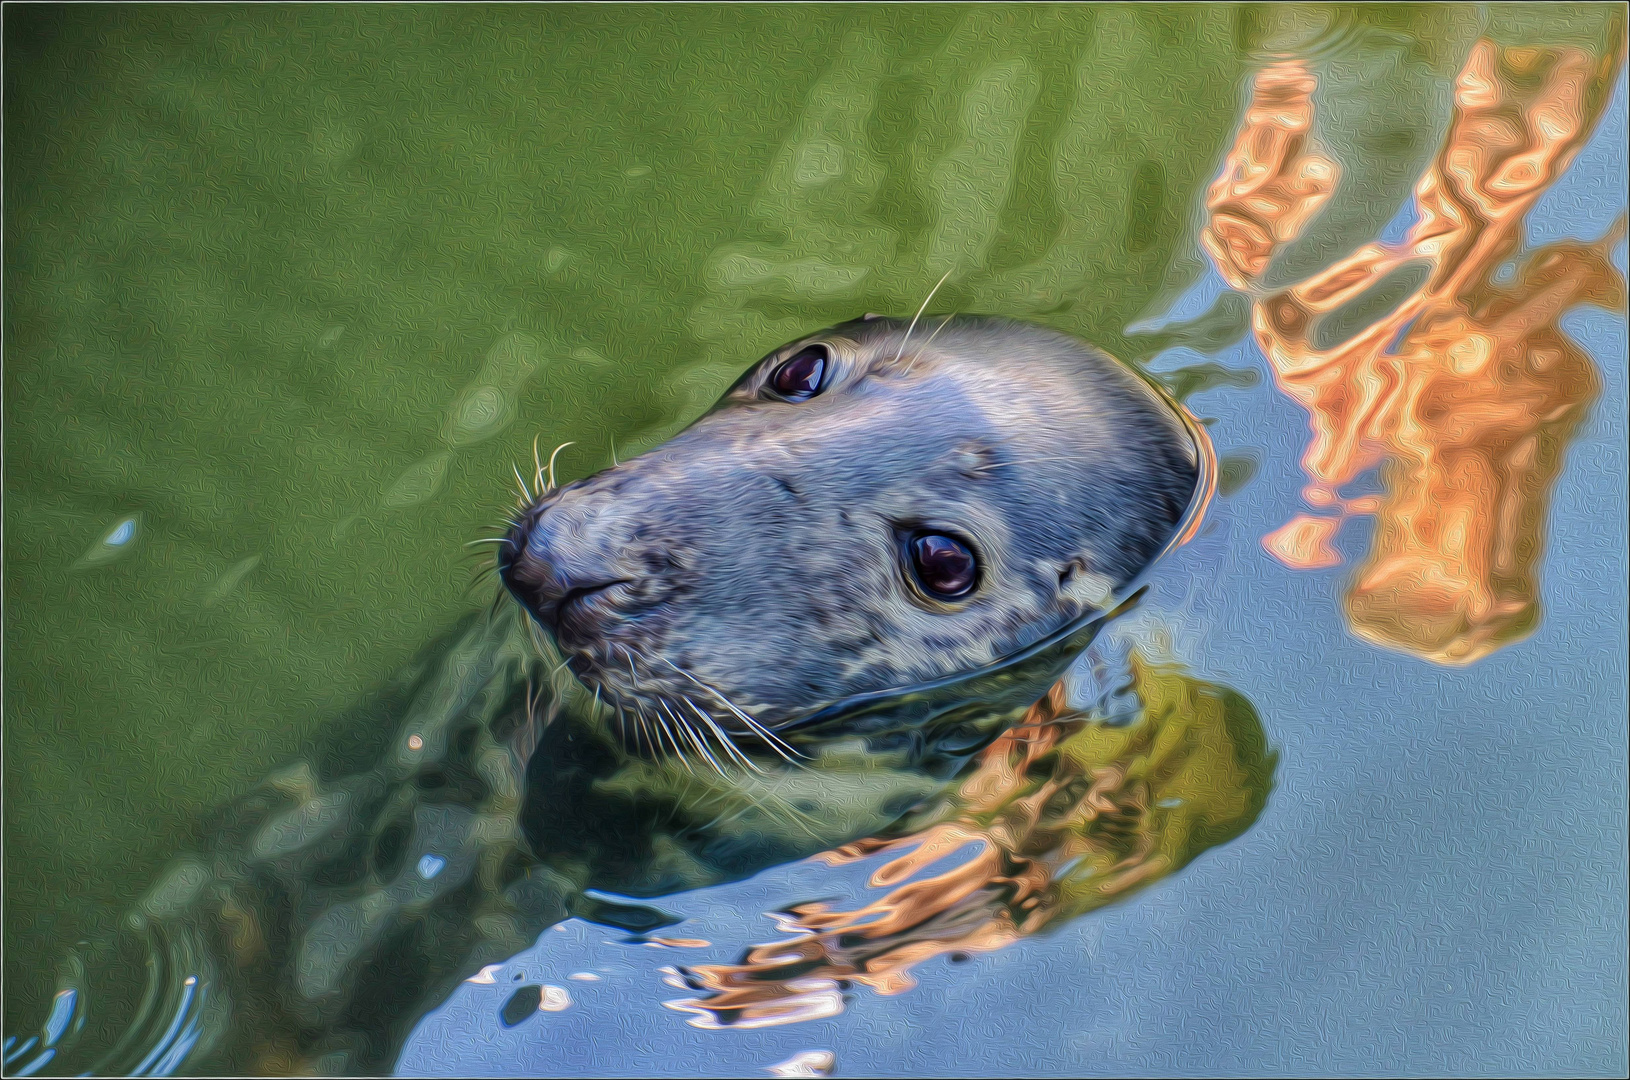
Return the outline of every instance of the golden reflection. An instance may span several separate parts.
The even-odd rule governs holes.
[[[894,855],[869,880],[888,894],[854,911],[805,902],[777,915],[787,939],[750,948],[740,962],[670,969],[670,982],[706,995],[670,1003],[702,1027],[759,1028],[834,1015],[843,1010],[843,991],[852,983],[893,995],[916,984],[910,970],[928,959],[994,950],[1103,906],[1179,870],[1203,851],[1239,836],[1254,822],[1265,802],[1276,762],[1252,705],[1231,689],[1196,680],[1176,665],[1150,663],[1135,652],[1130,657],[1128,689],[1141,705],[1132,724],[1112,726],[1068,709],[1062,683],[984,752],[957,792],[954,810],[933,826],[901,839],[866,839],[816,857],[834,866],[885,853]],[[951,868],[919,877],[947,859]]]
[[[1484,40],[1475,45],[1455,84],[1453,114],[1441,149],[1415,187],[1416,222],[1399,245],[1372,243],[1295,285],[1269,290],[1258,284],[1277,250],[1296,238],[1334,191],[1340,170],[1310,139],[1317,81],[1304,62],[1285,60],[1258,73],[1245,122],[1208,197],[1209,221],[1201,239],[1225,281],[1253,296],[1253,327],[1281,390],[1308,410],[1313,437],[1301,462],[1310,481],[1302,494],[1317,513],[1300,515],[1264,539],[1265,548],[1288,566],[1307,569],[1340,562],[1331,543],[1347,516],[1376,515],[1373,544],[1348,593],[1345,607],[1354,632],[1371,641],[1442,663],[1469,663],[1532,632],[1540,615],[1535,569],[1542,550],[1547,502],[1566,448],[1600,386],[1593,364],[1559,329],[1560,316],[1578,303],[1623,309],[1626,283],[1607,258],[1624,222],[1594,244],[1554,243],[1525,254],[1502,276],[1500,267],[1519,253],[1524,215],[1571,163],[1605,106],[1620,54],[1597,57],[1577,49],[1503,48]],[[1320,323],[1356,302],[1358,310],[1412,270],[1419,282],[1388,312],[1338,343],[1321,347]],[[1382,495],[1343,499],[1340,489],[1379,465]]]

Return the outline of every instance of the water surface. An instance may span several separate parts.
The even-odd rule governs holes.
[[[575,919],[425,1020],[404,1051],[403,1073],[746,1073],[809,1051],[833,1051],[839,1073],[1399,1071],[1612,1073],[1625,1068],[1625,336],[1622,315],[1572,305],[1557,317],[1600,381],[1559,441],[1548,508],[1531,517],[1533,610],[1446,657],[1459,621],[1412,654],[1406,633],[1356,635],[1348,592],[1375,545],[1362,507],[1342,507],[1344,530],[1263,547],[1287,522],[1334,513],[1303,493],[1333,480],[1349,502],[1387,489],[1375,456],[1322,476],[1302,470],[1310,416],[1280,390],[1245,301],[1286,293],[1377,237],[1400,244],[1418,215],[1410,193],[1444,143],[1475,45],[1573,47],[1612,60],[1623,41],[1603,9],[1098,9],[546,9],[7,9],[5,922],[8,1035],[39,1019],[11,1008],[50,989],[53,959],[90,927],[112,924],[196,837],[199,814],[246,791],[487,593],[470,593],[462,543],[487,531],[513,499],[510,463],[562,442],[561,476],[583,476],[678,430],[770,346],[863,310],[909,314],[948,271],[933,307],[1034,317],[1174,376],[1234,471],[1211,528],[1167,568],[1131,639],[1251,701],[1278,756],[1274,790],[1254,828],[1135,899],[994,948],[921,962],[900,994],[857,988],[838,1011],[806,1023],[721,1032],[689,1026],[661,966],[735,963],[744,946],[779,936],[762,913],[818,899],[859,907],[885,854],[839,867],[802,863],[664,902],[691,948],[647,947]],[[1290,55],[1311,75],[1314,149],[1340,171],[1258,276],[1207,250],[1208,191],[1247,120],[1255,75]],[[1623,74],[1575,163],[1512,228],[1527,245],[1600,239],[1624,210]],[[517,985],[567,988],[570,1004],[505,1027],[499,1012]],[[1386,297],[1346,329],[1385,319]]]

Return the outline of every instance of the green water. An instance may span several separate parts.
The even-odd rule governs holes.
[[[1035,317],[1132,357],[1149,350],[1125,329],[1198,272],[1190,225],[1241,103],[1241,78],[1276,33],[1337,38],[1362,21],[1400,32],[1398,85],[1453,71],[1479,17],[1468,10],[1376,8],[1342,17],[1241,8],[259,8],[7,8],[5,15],[5,936],[8,1009],[45,981],[60,945],[135,900],[204,810],[246,789],[438,630],[491,594],[471,584],[465,540],[491,533],[515,495],[510,465],[563,442],[561,476],[581,476],[671,434],[770,346],[864,310],[907,314],[948,270],[936,307]],[[1433,142],[1412,136],[1442,109],[1424,88],[1420,113],[1371,117],[1375,171],[1309,241],[1309,260],[1390,216]]]

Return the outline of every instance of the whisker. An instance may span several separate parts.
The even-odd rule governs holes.
[[[616,451],[614,435],[609,437],[611,455],[613,462],[613,466],[617,467],[619,464]]]
[[[510,542],[508,537],[485,537],[468,542],[462,546],[469,548],[484,544],[502,544]]]
[[[657,703],[659,711],[672,717],[682,730],[721,777],[728,778],[728,772],[708,748],[701,732],[682,717],[670,710],[665,701],[659,700]]]
[[[681,699],[711,729],[720,742],[723,749],[753,771],[763,773],[762,768],[743,753],[723,729],[706,713],[687,697],[681,695]]]
[[[540,436],[535,435],[533,446],[533,454],[535,470],[534,473],[534,484],[540,491],[544,490],[542,479],[543,469],[539,461],[539,440]]]
[[[615,727],[620,741],[625,747],[631,742],[630,727],[623,707],[620,698],[614,708]]]
[[[930,336],[916,351],[911,362],[907,365],[906,373],[910,372],[938,334],[951,321],[955,318],[955,312],[944,319]]]
[[[653,758],[678,757],[689,773],[694,776],[688,760],[668,730],[666,722],[658,718],[658,722],[652,727],[652,738],[648,741]],[[644,721],[644,715],[641,711],[642,725]]]
[[[561,451],[567,447],[575,445],[575,442],[571,441],[561,444],[554,450],[548,462],[548,490],[552,491],[556,488],[555,473],[555,461]]]
[[[910,324],[894,359],[894,363],[898,363],[902,355],[916,324],[939,289],[951,275],[955,268],[954,266],[947,270],[940,280],[929,292]]]
[[[519,486],[524,500],[522,507],[529,505],[534,501],[534,497],[527,487],[519,472],[518,468],[512,461],[512,470]]]
[[[674,664],[664,657],[660,657],[669,667],[689,679],[698,686],[719,699],[729,710],[742,720],[784,758],[791,763],[794,756],[805,757],[755,719],[739,708],[725,695],[714,687],[704,682],[688,671]]]
[[[680,746],[677,738],[669,727],[666,720],[659,714],[657,718],[658,726],[661,733],[666,735],[675,752],[688,772],[694,777],[695,773],[688,758]],[[687,729],[686,734],[690,734]]]

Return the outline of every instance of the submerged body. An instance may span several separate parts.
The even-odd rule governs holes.
[[[654,909],[589,899],[586,888],[644,897],[715,884],[860,840],[905,836],[958,812],[957,784],[976,757],[1042,699],[1155,559],[1190,531],[1210,492],[1209,446],[1178,406],[1116,361],[1064,335],[1004,319],[932,319],[921,327],[868,317],[786,345],[753,367],[707,416],[652,453],[528,502],[498,547],[502,579],[520,603],[470,621],[434,645],[371,704],[336,723],[329,743],[220,814],[197,853],[178,860],[126,921],[124,941],[87,947],[65,967],[42,1069],[123,1073],[171,1070],[377,1072],[388,1068],[413,1025],[463,978],[528,946],[545,927],[572,914],[645,933],[671,920]]]

